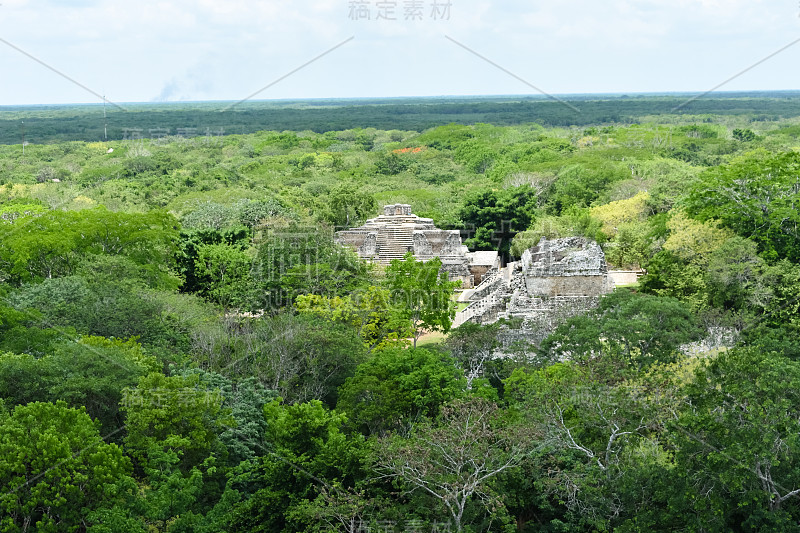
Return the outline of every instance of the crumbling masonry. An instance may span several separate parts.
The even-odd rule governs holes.
[[[599,297],[614,290],[614,283],[609,276],[604,253],[599,245],[580,236],[549,241],[543,238],[538,245],[526,251],[519,262],[511,263],[507,267],[490,271],[479,286],[462,294],[461,300],[470,302],[466,308],[457,314],[454,327],[469,321],[485,324],[493,323],[502,318],[522,318],[521,330],[504,330],[501,339],[505,347],[516,340],[523,340],[537,345],[562,322],[573,316],[587,312],[598,305]]]
[[[475,283],[480,283],[484,274],[499,265],[498,252],[480,252],[470,253],[462,243],[459,230],[443,230],[435,227],[432,219],[419,217],[411,212],[411,206],[406,204],[384,205],[384,213],[376,218],[368,220],[363,226],[348,230],[337,232],[336,239],[339,243],[353,248],[362,259],[387,265],[394,259],[401,259],[408,251],[412,252],[417,260],[426,261],[438,256],[442,262],[442,269],[447,272],[451,280],[462,280],[462,288],[472,288]]]
[[[456,315],[454,327],[470,321],[485,324],[493,323],[502,318],[522,318],[522,329],[503,329],[501,340],[506,347],[518,340],[538,344],[561,323],[573,316],[584,313],[596,307],[600,297],[614,290],[614,283],[609,275],[603,250],[594,242],[581,237],[575,237],[553,240],[542,239],[538,245],[526,251],[521,260],[501,268],[497,252],[470,252],[461,242],[460,232],[456,230],[442,230],[435,227],[432,219],[421,218],[411,212],[411,206],[406,204],[385,205],[383,214],[368,221],[361,227],[339,232],[335,236],[338,242],[354,249],[362,259],[387,265],[394,259],[400,259],[410,250],[418,260],[427,261],[435,257],[441,257],[443,270],[447,272],[451,280],[461,280],[463,291],[459,300],[470,304]]]

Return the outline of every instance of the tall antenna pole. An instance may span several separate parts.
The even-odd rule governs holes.
[[[104,94],[103,97],[103,104],[104,124],[104,142],[107,142],[107,126],[106,105],[106,98]]]

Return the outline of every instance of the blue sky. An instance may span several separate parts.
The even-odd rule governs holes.
[[[446,4],[448,0],[361,0],[360,13],[371,18],[354,20],[355,0],[298,0],[293,2],[265,0],[0,0],[0,38],[22,49],[66,75],[115,102],[242,99],[352,36],[349,42],[259,94],[260,99],[503,94],[536,93],[528,86],[445,38],[454,39],[542,90],[555,94],[625,92],[706,91],[800,37],[800,3],[796,0],[538,0],[497,2],[450,0],[449,12],[432,18],[433,3]],[[0,41],[0,105],[95,102],[99,99]],[[720,90],[771,90],[800,89],[800,46],[799,42],[726,85]]]

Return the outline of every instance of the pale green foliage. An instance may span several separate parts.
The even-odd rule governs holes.
[[[296,298],[295,306],[300,313],[314,315],[327,320],[344,323],[356,329],[363,340],[370,348],[377,348],[401,341],[412,335],[410,325],[395,313],[393,313],[390,304],[390,291],[379,287],[371,286],[364,290],[360,290],[343,297],[330,297],[315,295],[301,295]]]
[[[605,235],[602,231],[602,222],[590,214],[589,210],[572,208],[565,214],[560,216],[544,215],[536,218],[529,229],[516,235],[512,243],[511,252],[514,257],[521,257],[525,250],[537,245],[542,238],[550,240],[575,236],[582,236],[602,243],[605,239]]]
[[[123,255],[138,264],[153,263],[157,267],[168,268],[171,258],[172,244],[177,235],[177,225],[173,216],[162,213],[134,214],[112,212],[101,206],[95,209],[80,211],[50,211],[40,216],[21,220],[12,225],[0,225],[0,268],[12,274],[14,279],[23,281],[64,276],[73,273],[79,262],[89,254]]]
[[[47,207],[40,204],[18,203],[12,203],[0,205],[0,223],[4,223],[11,224],[20,218],[38,216],[48,211]]]
[[[646,192],[640,192],[629,199],[616,201],[600,206],[590,208],[590,212],[591,216],[601,221],[603,225],[602,230],[609,237],[614,237],[621,226],[635,222],[641,222],[646,216],[647,204],[650,199],[650,195]]]
[[[731,231],[719,228],[712,223],[705,223],[696,221],[689,218],[682,212],[675,212],[666,225],[671,233],[663,245],[663,249],[673,253],[678,257],[686,261],[700,265],[705,265],[714,251],[727,239],[734,235]]]

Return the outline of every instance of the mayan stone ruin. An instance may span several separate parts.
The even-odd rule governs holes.
[[[574,237],[552,240],[542,239],[538,245],[527,250],[519,261],[501,267],[497,252],[471,252],[462,244],[459,230],[443,230],[435,227],[432,219],[417,217],[407,204],[385,205],[383,214],[354,229],[337,232],[336,241],[355,250],[362,259],[386,265],[394,259],[400,259],[409,251],[421,262],[440,256],[443,268],[452,280],[461,280],[463,289],[458,300],[469,304],[456,315],[453,327],[469,322],[489,324],[502,319],[522,318],[522,328],[513,330],[504,328],[500,339],[505,347],[518,339],[537,345],[564,320],[597,307],[600,296],[613,291],[615,285],[609,274],[603,250],[598,244],[581,237]]]
[[[384,206],[383,214],[367,221],[362,227],[337,232],[336,239],[340,244],[353,248],[362,259],[386,265],[394,259],[401,259],[410,250],[418,261],[426,261],[440,256],[443,270],[447,272],[451,280],[462,280],[462,288],[472,288],[476,283],[480,283],[486,273],[499,267],[499,260],[497,252],[470,252],[462,243],[459,230],[443,230],[435,227],[432,219],[422,218],[412,213],[410,204],[393,204]]]
[[[511,263],[504,268],[490,270],[477,287],[462,293],[460,300],[470,304],[457,314],[454,327],[469,321],[486,324],[493,323],[502,318],[522,318],[522,328],[518,330],[504,330],[501,339],[505,346],[516,340],[523,340],[537,345],[562,322],[573,316],[584,313],[598,305],[599,297],[614,290],[614,283],[609,276],[604,253],[600,245],[581,237],[571,237],[551,241],[543,238],[538,245],[526,251],[520,261]]]

